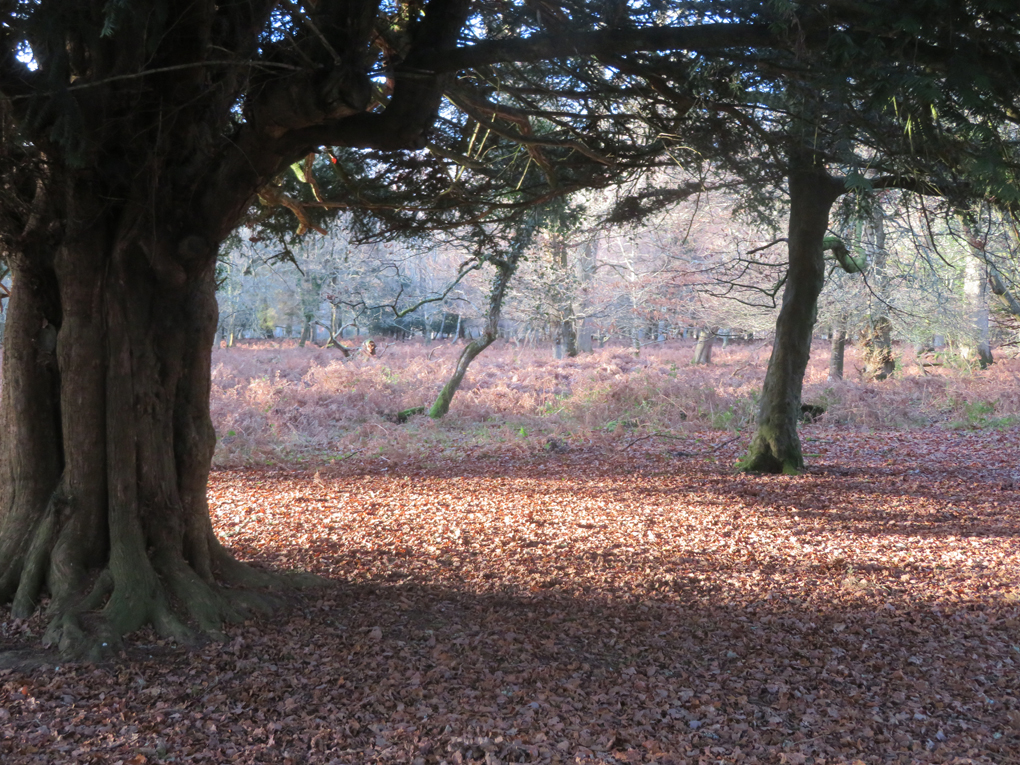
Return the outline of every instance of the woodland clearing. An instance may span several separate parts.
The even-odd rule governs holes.
[[[7,763],[461,763],[468,762],[1017,763],[1020,749],[1020,449],[1018,361],[1006,359],[983,372],[903,361],[897,378],[876,384],[824,382],[824,345],[808,370],[805,402],[825,402],[827,414],[801,429],[809,470],[798,477],[734,475],[732,465],[745,447],[767,349],[745,346],[719,350],[709,369],[689,367],[690,347],[606,350],[574,360],[553,361],[547,351],[506,348],[480,358],[444,422],[418,418],[399,426],[385,418],[437,390],[457,348],[394,347],[380,357],[342,364],[326,351],[266,347],[215,351],[213,409],[221,441],[209,493],[214,526],[235,554],[258,565],[311,571],[327,579],[272,617],[226,627],[224,641],[185,648],[137,632],[118,661],[104,665],[66,664],[35,652],[44,616],[0,626],[0,760]]]

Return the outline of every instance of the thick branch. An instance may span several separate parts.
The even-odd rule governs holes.
[[[585,32],[537,35],[523,39],[492,40],[452,50],[435,49],[419,57],[416,62],[423,72],[434,74],[452,72],[506,62],[529,62],[574,56],[619,54],[640,51],[663,51],[672,50],[705,51],[732,48],[766,47],[779,43],[768,25],[723,23],[671,28],[622,29]]]

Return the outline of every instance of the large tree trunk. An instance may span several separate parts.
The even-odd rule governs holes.
[[[194,627],[209,634],[268,599],[232,585],[263,586],[280,580],[235,562],[214,536],[204,493],[215,439],[209,416],[210,352],[216,326],[214,269],[217,247],[237,225],[261,188],[288,166],[326,144],[392,150],[419,148],[441,105],[445,76],[423,76],[414,56],[424,50],[454,48],[472,5],[459,2],[428,2],[414,22],[413,43],[400,56],[415,76],[396,76],[384,109],[368,111],[373,89],[364,58],[377,36],[375,8],[362,3],[331,3],[307,10],[312,35],[304,43],[290,37],[287,54],[264,36],[287,23],[275,14],[277,2],[161,3],[158,19],[134,3],[78,4],[61,17],[35,5],[25,12],[29,28],[50,12],[31,79],[8,70],[0,119],[0,252],[13,268],[0,417],[0,603],[12,601],[15,615],[26,616],[49,594],[49,639],[71,654],[112,649],[123,634],[149,623],[164,635],[180,637]],[[249,66],[263,52],[281,67]]]
[[[989,276],[983,244],[972,235],[972,256],[966,260],[964,278],[964,293],[969,313],[970,325],[967,329],[961,348],[962,356],[968,360],[977,362],[981,369],[985,369],[993,363],[990,338]]]
[[[218,631],[223,621],[243,618],[248,607],[269,605],[265,597],[221,589],[224,584],[268,585],[276,581],[233,560],[216,539],[210,522],[205,491],[215,439],[209,413],[210,351],[218,324],[212,259],[207,259],[192,273],[186,268],[153,268],[138,244],[109,236],[110,225],[94,225],[72,233],[56,250],[50,269],[14,258],[13,294],[5,343],[0,439],[0,601],[13,600],[13,616],[27,618],[47,593],[52,620],[46,638],[65,653],[98,656],[117,644],[120,636],[149,623],[165,636],[181,638],[189,634],[188,623],[207,633]]]
[[[824,282],[823,242],[831,207],[843,190],[843,184],[812,163],[810,157],[796,157],[789,176],[790,212],[788,239],[789,268],[773,347],[763,388],[756,433],[747,455],[741,462],[741,469],[756,472],[797,474],[804,467],[797,427],[800,415],[803,378],[809,358],[812,333],[816,317],[817,299]]]

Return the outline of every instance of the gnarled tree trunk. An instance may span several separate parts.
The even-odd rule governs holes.
[[[797,474],[804,467],[797,427],[800,415],[803,378],[809,358],[812,333],[816,317],[817,300],[824,283],[823,241],[831,207],[843,190],[843,183],[830,176],[808,156],[794,158],[789,177],[790,211],[788,238],[789,269],[773,347],[764,384],[755,435],[747,455],[741,462],[741,469],[754,472]]]
[[[188,621],[206,632],[216,632],[224,620],[242,618],[248,607],[269,605],[263,596],[222,589],[227,584],[270,584],[274,580],[236,562],[217,542],[209,517],[205,491],[215,439],[209,413],[210,351],[218,323],[212,258],[200,258],[192,267],[146,257],[141,241],[119,235],[102,210],[84,202],[69,229],[50,260],[12,257],[14,290],[5,345],[0,458],[0,601],[12,600],[14,617],[28,617],[47,593],[53,618],[46,638],[69,654],[96,654],[116,644],[120,636],[150,622],[164,635],[180,638],[189,633]],[[168,250],[177,240],[144,243],[144,249]]]
[[[263,2],[143,3],[32,3],[3,8],[5,50],[0,87],[0,254],[12,267],[13,291],[7,327],[0,420],[0,604],[12,602],[15,615],[26,616],[49,595],[50,639],[72,654],[100,652],[145,623],[172,637],[196,628],[211,633],[249,607],[266,607],[267,598],[228,586],[274,584],[279,580],[236,562],[214,537],[204,493],[215,439],[209,416],[210,351],[215,331],[214,269],[217,248],[273,177],[325,144],[393,151],[425,147],[425,133],[436,120],[448,78],[427,61],[431,52],[455,49],[473,5],[465,0],[430,0],[412,14],[400,52],[383,56],[390,81],[384,106],[375,108],[370,71],[377,69],[378,22],[390,17],[377,3],[309,3],[299,9]],[[21,44],[32,53],[32,67],[11,53]],[[282,34],[287,28],[313,30],[314,34]]]

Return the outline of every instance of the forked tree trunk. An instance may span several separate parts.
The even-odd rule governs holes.
[[[97,655],[117,644],[122,635],[149,623],[164,635],[180,639],[188,634],[187,622],[210,634],[218,631],[224,620],[241,619],[249,608],[269,605],[265,597],[222,589],[223,584],[270,585],[274,580],[238,563],[220,546],[211,527],[205,491],[215,439],[209,412],[210,352],[217,326],[214,274],[209,259],[195,274],[182,267],[152,268],[137,243],[112,243],[103,225],[69,236],[54,254],[52,271],[34,271],[14,258],[14,288],[5,343],[0,441],[0,602],[11,600],[14,617],[28,617],[47,593],[52,620],[46,637],[66,654]]]
[[[831,207],[843,190],[843,184],[826,173],[822,167],[812,165],[810,156],[795,159],[789,178],[790,208],[788,239],[789,269],[773,347],[764,383],[755,436],[745,457],[740,464],[741,469],[754,472],[797,474],[803,469],[803,458],[797,428],[800,415],[803,378],[809,358],[812,333],[816,317],[817,299],[824,282],[823,242]]]

